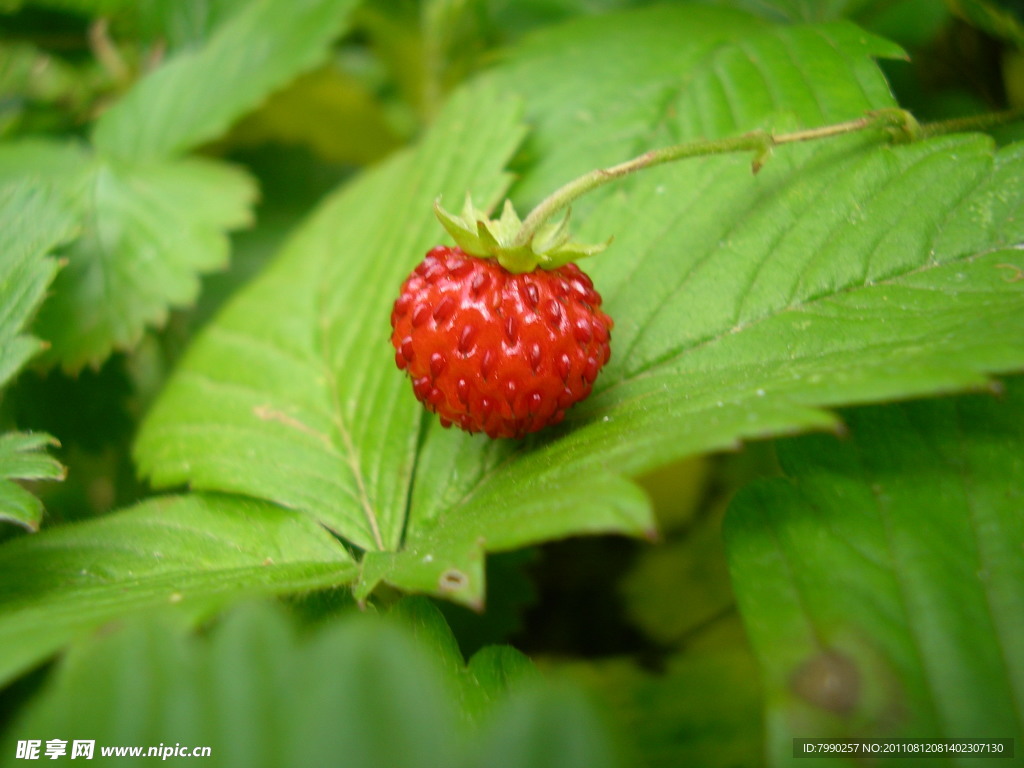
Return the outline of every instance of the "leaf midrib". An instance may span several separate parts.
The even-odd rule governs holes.
[[[346,424],[339,395],[339,383],[332,367],[329,362],[332,358],[329,342],[329,329],[324,326],[329,315],[326,308],[327,281],[320,281],[316,291],[314,345],[318,352],[316,363],[323,375],[328,398],[329,412],[332,425],[341,441],[342,455],[356,483],[358,502],[366,519],[373,541],[377,549],[381,551],[385,549],[377,516],[367,490],[359,457]]]
[[[1006,246],[996,246],[984,251],[965,255],[942,262],[930,261],[881,281],[846,286],[833,292],[791,304],[738,326],[726,329],[686,347],[670,350],[635,369],[629,374],[599,390],[595,390],[595,395],[605,395],[620,387],[658,373],[657,369],[685,355],[716,344],[730,336],[744,332],[791,311],[808,311],[817,306],[859,291],[888,286],[899,288],[906,287],[900,281],[957,263],[970,263],[986,256],[1006,249]],[[787,357],[787,361],[807,359]]]
[[[900,560],[895,547],[891,515],[882,500],[884,489],[871,479],[871,472],[865,468],[865,462],[858,456],[859,481],[869,489],[870,497],[881,525],[884,539],[882,543],[888,559],[888,570],[892,577],[895,587],[895,596],[898,601],[900,611],[905,620],[906,634],[910,642],[920,674],[921,681],[926,690],[925,698],[930,721],[938,726],[946,736],[950,735],[947,727],[936,705],[936,684],[931,675],[923,642],[919,634],[918,622],[914,618],[908,597],[913,591],[905,582],[904,572],[900,567]]]

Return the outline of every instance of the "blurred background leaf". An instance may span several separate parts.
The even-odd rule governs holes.
[[[92,67],[77,67],[27,42],[0,41],[0,138],[22,134],[64,129],[67,124],[84,121],[94,98],[103,87],[102,76]]]
[[[38,529],[43,511],[41,502],[34,494],[14,481],[33,480],[62,480],[64,476],[64,466],[47,454],[45,449],[56,444],[55,439],[46,434],[5,433],[0,436],[0,522],[12,522],[21,524],[30,530]]]
[[[55,281],[52,296],[44,303],[35,324],[35,331],[50,343],[46,359],[75,372],[87,364],[98,365],[115,349],[129,349],[138,343],[145,326],[165,323],[168,306],[194,302],[200,290],[197,274],[227,265],[229,244],[223,230],[238,227],[250,222],[249,206],[255,193],[251,180],[242,171],[207,159],[193,158],[135,166],[111,163],[74,144],[28,140],[0,145],[0,183],[29,178],[59,187],[73,206],[80,225],[80,234],[64,253],[68,264]]]
[[[725,534],[729,561],[740,609],[760,666],[765,693],[769,759],[772,765],[790,765],[794,737],[843,737],[1014,738],[1020,744],[1024,723],[1019,703],[1024,697],[1024,658],[1020,641],[1024,612],[1024,500],[1019,479],[1024,471],[1024,387],[1020,378],[1008,380],[1004,396],[980,395],[847,412],[851,437],[813,436],[779,443],[779,456],[787,477],[750,486],[740,493],[728,512]]]
[[[51,189],[25,183],[0,185],[0,330],[0,387],[5,386],[27,361],[44,346],[40,340],[23,333],[42,300],[58,269],[58,261],[50,256],[51,252],[71,239],[75,231],[75,219],[67,203]],[[38,528],[44,508],[38,498],[15,481],[21,480],[63,479],[63,466],[46,454],[45,449],[57,441],[45,433],[28,434],[11,432],[0,435],[0,523],[13,522],[32,530]]]
[[[93,142],[98,151],[118,159],[138,162],[177,155],[222,134],[234,120],[260,104],[268,95],[305,70],[313,68],[326,57],[328,46],[341,32],[355,0],[301,0],[295,3],[278,0],[257,0],[244,6],[198,48],[178,53],[142,79],[129,92],[98,119],[93,132]]]
[[[136,621],[82,641],[72,648],[37,701],[3,738],[2,763],[12,763],[15,734],[60,733],[63,738],[96,740],[96,756],[103,745],[127,744],[209,746],[211,766],[258,766],[343,764],[365,768],[403,766],[567,766],[571,768],[603,768],[618,765],[607,727],[576,688],[541,682],[526,659],[507,648],[482,650],[466,665],[458,651],[449,650],[454,640],[436,610],[424,605],[399,604],[386,621],[374,616],[350,615],[301,634],[279,611],[258,604],[233,610],[203,637],[184,635],[178,628],[159,621]],[[461,688],[476,691],[472,702],[450,695]]]
[[[39,339],[23,334],[23,330],[33,317],[58,269],[58,260],[48,257],[51,252],[72,238],[76,230],[75,216],[67,202],[53,190],[34,184],[16,183],[0,184],[0,251],[4,257],[0,264],[0,386],[7,384],[26,362],[44,346]]]
[[[222,232],[251,222],[249,210],[255,193],[250,179],[238,171],[204,159],[166,160],[219,136],[244,113],[259,105],[269,94],[327,57],[329,46],[342,31],[353,0],[305,0],[300,4],[260,0],[246,4],[193,6],[195,45],[178,50],[141,78],[100,115],[93,128],[91,149],[68,142],[24,140],[0,147],[0,178],[45,180],[59,186],[75,206],[83,225],[82,237],[67,251],[68,262],[39,318],[38,332],[52,343],[48,358],[75,372],[88,363],[97,367],[113,350],[134,348],[146,327],[165,323],[168,307],[194,303],[199,291],[197,274],[227,265],[229,244]],[[101,26],[91,38],[96,57],[110,69],[123,67],[120,54]],[[149,3],[139,14],[156,24],[156,4]],[[175,28],[184,18],[172,13],[158,20]],[[33,84],[20,82],[23,91]]]

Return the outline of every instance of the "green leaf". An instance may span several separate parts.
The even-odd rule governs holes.
[[[46,257],[48,253],[68,240],[75,231],[74,217],[68,206],[50,189],[27,183],[0,185],[0,338],[0,386],[5,385],[12,377],[43,345],[38,339],[21,333],[34,314],[58,268],[57,260]],[[32,530],[37,529],[43,513],[41,501],[13,480],[63,479],[63,467],[45,453],[45,446],[57,443],[50,435],[9,433],[0,435],[0,521],[14,522]]]
[[[6,682],[74,638],[117,618],[155,607],[170,607],[184,616],[203,615],[222,601],[250,594],[289,592],[337,583],[353,577],[354,565],[342,546],[307,516],[261,502],[223,496],[191,495],[156,499],[87,523],[64,526],[7,542],[0,549],[0,682]]]
[[[330,42],[340,33],[355,0],[256,0],[220,26],[200,49],[180,52],[137,84],[96,122],[92,137],[95,147],[109,156],[138,162],[177,155],[224,133],[230,124],[296,75],[317,65],[325,58]]]
[[[300,636],[279,610],[259,605],[234,610],[202,637],[186,636],[164,621],[139,622],[90,638],[72,648],[43,692],[7,734],[0,757],[3,765],[17,764],[14,740],[59,733],[62,740],[93,739],[97,759],[103,747],[117,745],[209,746],[213,765],[255,768],[261,766],[343,764],[352,768],[525,765],[592,766],[612,766],[608,735],[600,728],[589,703],[577,690],[560,686],[498,682],[493,690],[495,711],[478,727],[448,694],[457,677],[471,675],[464,665],[452,670],[438,663],[436,637],[411,632],[405,620],[353,614]],[[554,748],[545,762],[508,763],[517,754],[542,755],[545,747]],[[442,622],[438,630],[452,640]]]
[[[431,429],[419,455],[404,553],[366,558],[364,589],[376,574],[406,589],[428,589],[437,551],[456,551],[456,538],[464,529],[491,543],[510,521],[524,529],[535,521],[518,510],[544,506],[548,537],[573,514],[580,533],[595,499],[626,499],[625,483],[612,491],[618,473],[638,474],[686,455],[733,446],[739,438],[835,425],[835,417],[814,407],[981,385],[983,372],[1024,366],[1022,294],[1013,282],[1022,252],[998,249],[1021,241],[1021,148],[996,154],[984,138],[949,138],[911,147],[880,147],[869,136],[780,151],[761,174],[751,179],[747,158],[714,158],[651,171],[615,188],[593,205],[580,239],[617,238],[611,252],[587,265],[616,322],[612,358],[592,397],[569,413],[566,425],[522,446],[487,445]],[[690,63],[682,82],[652,87],[650,112],[617,99],[626,84],[600,69],[614,58],[606,45],[635,45],[647,56],[679,57],[702,17],[661,9],[619,18],[591,19],[541,37],[498,75],[504,85],[532,94],[527,106],[536,130],[528,145],[547,149],[518,187],[532,191],[539,176],[556,185],[554,165],[576,167],[591,141],[622,146],[629,135],[649,146],[715,133],[730,134],[781,119],[779,109],[793,110],[805,126],[839,120],[891,104],[887,87],[866,55],[896,51],[846,24],[770,30],[706,52],[704,36],[693,45],[706,59]],[[549,71],[562,72],[556,92],[574,92],[574,110],[556,110],[544,85]],[[581,489],[579,496],[563,505],[552,487],[557,482]],[[731,16],[706,13],[722,27],[744,30]],[[473,582],[480,567],[463,554]],[[608,163],[602,143],[593,164]]]
[[[518,690],[498,707],[493,721],[484,733],[472,764],[481,768],[498,765],[508,768],[610,768],[622,764],[619,746],[609,738],[609,724],[588,703],[586,695],[576,687],[565,685],[538,686]]]
[[[563,434],[511,463],[503,479],[510,486],[552,466],[593,478],[612,468],[633,474],[687,454],[731,447],[739,438],[834,426],[835,418],[818,407],[982,386],[986,371],[1008,371],[1024,366],[1023,296],[1014,280],[1022,260],[1021,178],[1024,147],[996,151],[985,137],[953,136],[909,146],[889,147],[863,135],[780,150],[757,176],[750,177],[748,157],[708,158],[650,170],[596,197],[580,239],[617,238],[610,252],[587,265],[616,323],[611,360],[590,399],[569,413]],[[637,138],[650,147],[698,137],[733,134],[761,125],[812,125],[845,119],[892,104],[887,85],[867,56],[899,52],[845,23],[749,31],[743,41],[703,53],[678,83],[666,84],[656,101],[662,111]],[[568,72],[570,59],[585,69],[608,52],[595,44],[628,25],[609,17],[572,26],[574,36],[584,29],[595,50],[552,34],[537,41],[545,51],[510,67],[522,88],[538,88],[544,70]],[[573,165],[586,140],[576,140],[582,118],[557,111],[536,114],[537,140]],[[634,14],[628,28],[639,36],[652,32],[686,39],[687,15],[663,9]],[[581,111],[616,102],[611,92],[624,84],[595,77],[596,87],[570,81],[559,87],[579,87]],[[622,123],[641,119],[636,108],[616,111],[614,140],[623,142]],[[541,162],[537,167],[551,186],[556,175]],[[535,189],[531,172],[521,188]]]
[[[0,386],[4,385],[42,346],[38,340],[20,333],[34,314],[58,268],[57,261],[45,256],[54,249],[69,240],[75,232],[75,217],[67,204],[52,190],[26,182],[0,184],[0,261]]]
[[[445,673],[449,700],[457,702],[465,719],[478,723],[483,722],[492,710],[495,703],[510,687],[535,682],[538,678],[536,670],[525,656],[508,646],[488,646],[474,655],[467,667],[456,639],[438,608],[425,598],[405,598],[388,613],[411,629],[415,637],[430,648],[435,662]]]
[[[987,138],[949,137],[912,146],[860,152],[841,145],[792,169],[777,166],[752,182],[743,179],[734,163],[697,165],[664,182],[685,195],[668,203],[657,201],[662,186],[639,189],[595,212],[595,220],[609,221],[644,209],[653,232],[621,236],[619,258],[594,265],[595,280],[605,287],[609,313],[619,320],[612,364],[595,395],[574,415],[587,425],[564,442],[565,451],[584,441],[605,461],[620,458],[633,466],[692,444],[697,451],[729,447],[737,438],[835,426],[835,419],[817,406],[887,399],[983,386],[986,372],[1012,371],[1024,365],[1021,293],[1015,284],[1024,256],[1014,245],[1022,240],[1020,178],[1024,165],[1024,146],[995,153]],[[695,204],[694,197],[717,201],[681,219],[678,212]],[[644,443],[626,439],[631,434],[644,434]]]
[[[63,480],[65,473],[63,466],[46,453],[45,447],[59,445],[54,438],[46,434],[7,433],[0,436],[0,520],[19,524],[30,530],[37,530],[43,514],[42,504],[37,497],[14,481],[19,480]]]
[[[34,330],[52,344],[45,358],[73,371],[87,364],[97,365],[115,349],[128,349],[136,343],[147,325],[163,324],[170,307],[191,304],[201,288],[197,274],[226,266],[230,247],[224,230],[248,224],[255,191],[252,180],[239,170],[216,161],[199,158],[129,165],[108,161],[75,144],[28,140],[0,145],[0,180],[38,179],[56,186],[70,201],[80,221],[81,234],[63,253],[68,262],[54,283],[51,297],[42,305]]]
[[[888,146],[883,135],[864,134],[779,149],[756,177],[746,156],[705,158],[650,170],[586,201],[581,240],[617,239],[611,250],[588,266],[616,324],[611,359],[590,399],[571,410],[564,425],[524,442],[496,441],[443,430],[423,412],[391,362],[386,319],[400,281],[439,234],[428,222],[433,198],[493,200],[501,167],[518,136],[508,111],[480,96],[487,83],[455,100],[416,151],[377,169],[326,203],[261,279],[244,291],[197,341],[142,428],[136,450],[140,469],[158,485],[181,484],[251,494],[306,511],[366,552],[357,593],[363,597],[381,581],[482,606],[484,554],[582,532],[650,533],[653,524],[645,495],[627,479],[688,455],[734,446],[739,439],[836,426],[824,407],[983,386],[989,373],[1024,368],[1024,295],[1014,281],[1023,267],[1024,147],[996,150],[985,136],[952,136],[907,146]],[[583,171],[681,140],[841,122],[894,104],[873,57],[902,55],[898,48],[845,23],[777,28],[742,14],[702,6],[656,9],[591,18],[537,36],[485,79],[500,90],[522,93],[533,129],[514,196],[533,200]]]
[[[733,580],[744,619],[761,666],[766,695],[769,754],[773,765],[790,765],[793,737],[992,737],[1021,739],[1024,729],[1024,648],[1020,641],[1024,628],[1024,514],[1020,478],[1024,472],[1024,381],[1011,379],[1004,397],[974,396],[849,412],[850,438],[815,436],[779,443],[779,459],[788,477],[753,485],[735,499],[726,521],[726,539]]]
[[[51,688],[16,729],[19,734],[58,731],[70,741],[79,738],[95,739],[97,758],[102,747],[120,743],[208,745],[216,765],[231,766],[318,765],[329,755],[343,755],[346,766],[420,766],[455,765],[458,755],[456,712],[446,697],[441,676],[425,648],[394,627],[370,620],[338,622],[310,638],[299,639],[279,611],[255,607],[233,612],[204,640],[186,636],[161,622],[141,623],[80,645],[69,654]],[[13,747],[3,755],[7,761],[14,754]]]

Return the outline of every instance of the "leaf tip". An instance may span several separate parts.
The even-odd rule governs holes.
[[[475,585],[467,572],[458,568],[450,567],[442,572],[438,579],[438,590],[441,596],[457,601],[477,613],[483,613],[485,606],[485,598],[481,589]]]

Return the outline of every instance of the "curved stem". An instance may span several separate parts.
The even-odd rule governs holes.
[[[1024,108],[1018,107],[1004,111],[938,121],[919,126],[918,138],[928,138],[949,133],[962,132],[982,131],[1021,120],[1024,116]]]
[[[775,146],[819,139],[867,130],[884,130],[896,141],[907,141],[960,130],[974,130],[1010,122],[1020,117],[1024,111],[1018,110],[920,126],[908,111],[898,108],[889,108],[869,113],[860,118],[840,123],[776,135],[768,131],[760,130],[734,137],[714,140],[699,140],[649,151],[635,158],[613,166],[592,171],[562,186],[538,204],[527,216],[512,243],[512,247],[521,247],[530,242],[544,222],[587,192],[642,169],[687,158],[739,152],[756,152],[752,172],[757,173]]]

